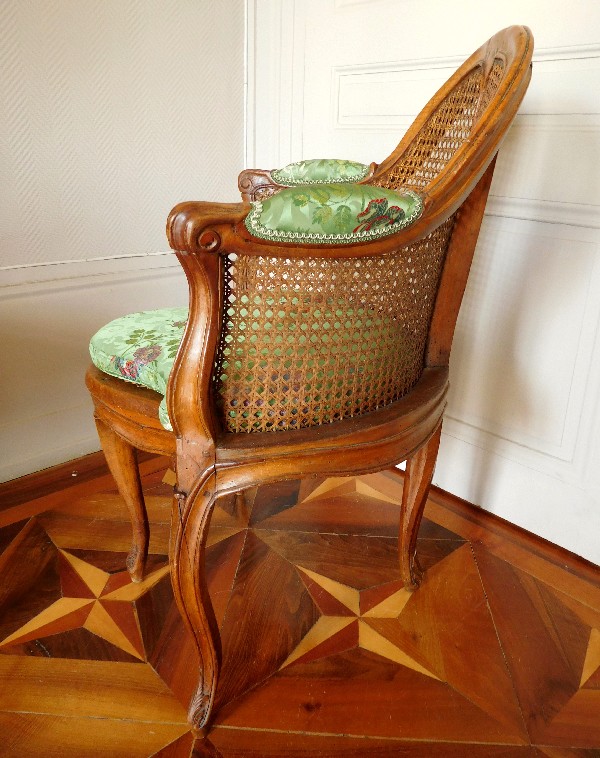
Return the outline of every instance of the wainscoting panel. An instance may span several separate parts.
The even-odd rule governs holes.
[[[84,382],[84,376],[90,361],[87,346],[93,333],[110,320],[128,312],[187,304],[187,287],[182,270],[173,254],[166,254],[121,260],[107,265],[106,261],[88,264],[89,274],[85,272],[86,264],[35,267],[12,273],[15,281],[18,273],[25,282],[0,288],[0,341],[2,345],[2,392],[0,396],[0,481],[8,480],[99,449],[90,400]]]
[[[550,470],[560,461],[572,461],[581,417],[599,315],[600,301],[595,295],[600,287],[597,243],[581,239],[585,236],[563,226],[491,219],[484,225],[459,321],[452,358],[452,391],[448,416],[470,426],[484,430],[516,445],[534,450],[549,459]]]

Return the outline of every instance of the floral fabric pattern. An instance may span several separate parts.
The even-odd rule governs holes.
[[[419,195],[412,191],[398,192],[366,184],[343,183],[339,184],[306,185],[285,189],[261,201],[254,202],[245,222],[248,230],[254,236],[272,241],[325,244],[349,244],[388,236],[413,223],[422,213],[423,204]]]
[[[166,430],[172,431],[165,398],[167,383],[188,317],[188,308],[170,308],[129,314],[112,321],[100,329],[90,340],[90,355],[95,366],[106,374],[153,390],[164,396],[159,407],[159,421]],[[357,330],[363,325],[367,330],[396,331],[395,323],[373,309],[358,305],[351,299],[340,297],[325,304],[308,300],[293,296],[299,308],[296,316],[302,330],[302,324],[315,324],[324,318],[334,325],[341,320],[352,322]],[[224,356],[216,375],[218,402],[222,406],[238,406],[232,400],[241,390],[239,373],[242,369],[241,356],[255,352],[252,336],[247,342],[243,332],[253,324],[253,318],[249,312],[239,325],[240,331],[233,346],[231,333],[227,335]],[[321,341],[312,336],[304,348],[309,357],[309,363],[316,373],[322,374],[323,389],[318,382],[315,398],[332,379],[325,364],[341,349],[337,342],[331,341],[326,334]],[[261,373],[267,372],[270,383],[276,383],[280,377],[290,382],[289,369],[280,367],[280,348],[275,348],[274,366],[267,356],[257,357],[255,370]],[[348,344],[345,359],[348,373],[362,374],[373,369],[364,363],[368,348],[359,339],[353,350]],[[399,358],[398,341],[383,340],[382,350],[391,350],[386,359],[392,366]],[[248,310],[252,298],[244,294],[240,301],[243,311]],[[264,413],[268,413],[273,401],[267,399]],[[240,406],[239,410],[228,410],[228,414],[246,413]],[[342,397],[340,403],[355,402]],[[227,388],[222,383],[229,378]],[[301,336],[300,341],[307,340],[306,336]]]
[[[357,182],[365,178],[369,172],[369,166],[358,162],[339,159],[313,159],[292,163],[282,168],[271,171],[271,176],[277,183],[287,186],[291,186],[307,184]]]
[[[90,340],[90,355],[95,366],[103,372],[115,377],[149,388],[163,395],[159,411],[159,417],[162,425],[168,430],[172,430],[164,398],[167,383],[188,317],[188,308],[171,308],[133,313],[114,320],[100,329]]]

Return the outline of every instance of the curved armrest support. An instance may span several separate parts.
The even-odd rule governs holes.
[[[425,197],[423,214],[414,224],[393,235],[375,241],[359,242],[352,244],[308,244],[272,242],[251,235],[244,222],[250,210],[249,204],[232,204],[191,201],[181,203],[174,207],[168,217],[166,231],[170,247],[180,255],[201,255],[206,253],[233,252],[242,254],[286,258],[311,257],[360,257],[377,255],[395,250],[400,246],[410,244],[424,236],[444,221],[445,217],[433,216],[427,210],[431,204]]]
[[[358,237],[356,242],[329,243],[310,242],[310,243],[271,241],[253,236],[244,225],[245,215],[240,219],[235,231],[235,240],[230,240],[236,247],[236,251],[249,255],[259,255],[284,258],[312,257],[317,258],[343,258],[348,257],[357,258],[381,255],[394,252],[400,247],[412,244],[420,240],[446,221],[460,206],[469,193],[452,197],[445,205],[437,202],[437,198],[424,194],[420,195],[423,201],[423,210],[419,218],[409,225],[393,234],[373,240],[362,241]],[[481,177],[475,175],[474,184]]]
[[[172,249],[184,254],[194,254],[224,251],[284,258],[313,257],[364,257],[390,253],[403,246],[412,244],[426,236],[443,223],[459,208],[469,195],[495,156],[488,150],[471,162],[473,170],[456,177],[456,183],[439,182],[422,195],[423,209],[421,216],[410,225],[392,235],[374,240],[335,244],[287,242],[273,242],[253,236],[247,229],[244,222],[251,209],[247,203],[217,203],[194,201],[181,203],[172,210],[167,220],[167,236]],[[265,177],[270,172],[255,172]]]

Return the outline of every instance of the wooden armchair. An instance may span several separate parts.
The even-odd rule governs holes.
[[[448,363],[455,325],[491,183],[496,153],[529,84],[533,43],[527,27],[511,27],[495,35],[460,67],[423,110],[391,156],[378,166],[372,165],[357,186],[324,184],[287,186],[264,171],[245,171],[239,179],[244,195],[259,200],[255,205],[186,202],[172,209],[166,231],[189,281],[189,316],[165,391],[172,432],[159,422],[161,394],[124,380],[137,381],[140,361],[150,363],[154,353],[147,347],[134,359],[110,358],[120,372],[113,376],[92,366],[87,375],[101,441],[111,470],[133,517],[134,543],[127,563],[135,581],[142,576],[148,541],[148,529],[134,448],[170,455],[177,475],[172,521],[171,568],[173,588],[183,619],[195,637],[201,660],[198,685],[188,716],[197,728],[205,727],[210,717],[220,664],[219,634],[203,574],[205,542],[215,499],[267,482],[310,476],[352,475],[376,471],[407,460],[404,490],[399,515],[399,562],[405,586],[416,589],[422,576],[415,555],[416,536],[436,459],[448,386]],[[367,206],[349,220],[349,196],[359,195]],[[323,234],[308,232],[297,218],[322,224]],[[342,234],[342,220],[357,226]]]

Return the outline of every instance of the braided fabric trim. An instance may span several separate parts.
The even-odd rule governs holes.
[[[369,173],[370,169],[370,165],[364,165],[360,172],[350,177],[344,176],[310,180],[305,178],[299,179],[295,179],[289,176],[288,167],[277,169],[271,171],[271,178],[277,183],[283,186],[299,186],[307,184],[328,184],[339,183],[358,182],[365,178]]]
[[[423,201],[420,195],[410,189],[401,194],[411,197],[414,201],[414,207],[410,213],[399,220],[391,224],[344,234],[311,232],[307,231],[286,231],[268,228],[262,224],[260,219],[263,208],[262,200],[251,202],[252,208],[245,220],[246,229],[254,236],[271,242],[291,242],[303,244],[350,244],[374,240],[392,235],[414,223],[421,216],[423,209]]]

